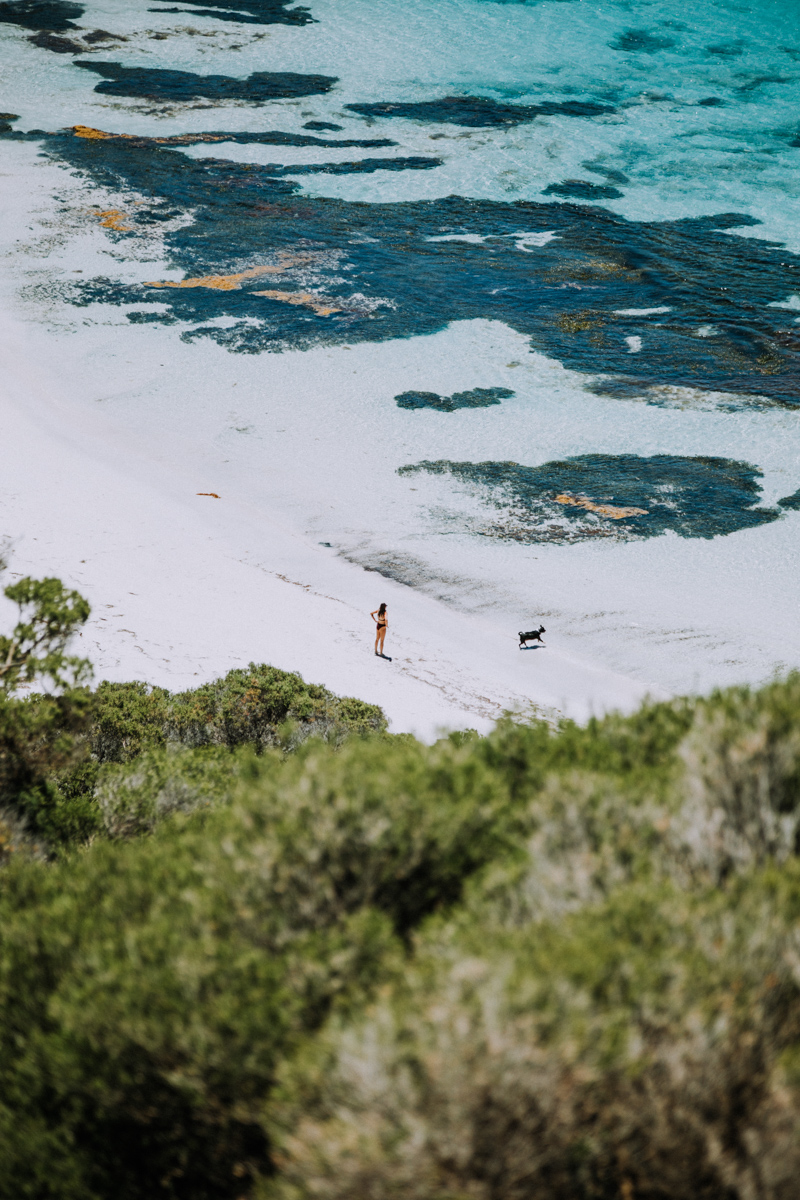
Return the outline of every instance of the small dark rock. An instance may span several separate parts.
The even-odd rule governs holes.
[[[114,35],[102,29],[98,29],[84,36],[84,41],[89,44],[112,40],[121,41],[127,41],[126,37],[119,35]]]
[[[615,41],[608,44],[611,48],[619,51],[652,54],[660,50],[672,48],[676,44],[673,39],[656,36],[645,30],[629,29],[619,35]]]
[[[609,185],[602,185],[583,180],[568,180],[552,184],[543,190],[543,195],[557,195],[588,200],[620,198],[624,193],[617,188]]]
[[[478,388],[444,397],[434,393],[411,391],[400,394],[395,397],[398,407],[413,410],[428,408],[443,412],[452,412],[458,409],[486,407],[498,404],[504,399],[513,397],[516,393],[509,388],[496,387],[494,388]]]

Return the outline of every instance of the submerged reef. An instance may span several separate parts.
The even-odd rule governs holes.
[[[711,538],[774,521],[780,516],[774,508],[754,508],[760,496],[760,470],[749,463],[715,457],[652,456],[588,454],[531,467],[511,462],[452,462],[445,460],[406,465],[397,472],[405,476],[423,473],[448,476],[477,493],[489,508],[503,511],[503,517],[472,531],[526,543],[550,542],[569,543],[596,538],[631,540],[657,536],[669,531],[686,538]]]
[[[617,111],[611,106],[582,101],[544,102],[534,105],[522,105],[503,103],[482,97],[466,96],[453,96],[425,102],[403,102],[355,103],[344,106],[349,110],[368,117],[398,117],[436,123],[445,123],[468,127],[491,127],[511,125],[534,120],[538,116],[594,117],[609,114]]]
[[[3,0],[0,4],[0,24],[11,24],[30,30],[58,32],[77,29],[74,21],[82,17],[84,13],[84,5],[67,0]]]
[[[511,398],[516,394],[513,390],[502,387],[478,388],[444,397],[432,392],[408,391],[394,397],[399,408],[414,410],[427,408],[445,412],[452,412],[458,409],[487,407],[499,404],[502,399]]]
[[[648,30],[636,29],[628,29],[617,36],[609,45],[612,49],[629,53],[637,53],[654,54],[661,50],[669,49],[675,46],[675,39],[652,33]]]
[[[304,123],[303,128],[320,131],[341,131],[344,127],[332,122],[316,120],[312,120]]]
[[[543,195],[556,195],[587,200],[593,200],[619,198],[624,194],[617,188],[608,184],[603,185],[584,180],[574,179],[548,185],[543,191]]]
[[[255,352],[324,341],[377,340],[436,332],[455,320],[497,319],[529,337],[534,348],[589,376],[611,379],[616,394],[656,401],[652,387],[677,386],[739,394],[747,404],[757,395],[792,407],[800,403],[800,332],[777,302],[800,289],[800,264],[774,243],[729,232],[757,221],[735,213],[664,222],[633,221],[595,205],[536,201],[498,202],[458,197],[396,203],[365,203],[298,194],[301,186],[286,176],[436,168],[439,158],[369,158],[352,162],[270,166],[188,156],[166,140],[109,136],[80,127],[52,134],[5,131],[4,138],[30,138],[93,184],[149,201],[129,207],[128,231],[109,231],[113,238],[134,238],[164,213],[184,217],[179,227],[165,228],[163,246],[172,268],[190,278],[225,275],[275,263],[279,255],[315,254],[285,271],[283,290],[320,296],[326,316],[308,305],[256,294],[251,283],[226,292],[203,289],[172,290],[159,322],[187,322],[186,335],[213,337],[234,351]],[[76,304],[105,303],[141,306],[149,287],[100,278],[70,285],[47,283]]]
[[[202,6],[187,8],[169,7],[149,8],[148,12],[184,13],[193,17],[202,16],[211,17],[225,21],[234,21],[239,23],[304,25],[314,20],[308,8],[301,6],[290,8],[294,0],[203,0]]]
[[[794,493],[777,501],[777,503],[781,508],[791,510],[800,510],[800,489]]]
[[[337,81],[336,77],[297,74],[288,72],[257,72],[244,79],[220,75],[205,76],[177,70],[125,67],[118,63],[80,60],[73,65],[102,75],[104,80],[95,87],[95,92],[109,95],[164,100],[184,101],[197,98],[263,101],[278,98],[300,97],[328,92]]]
[[[199,132],[159,137],[150,137],[108,132],[88,126],[77,125],[72,127],[72,131],[76,136],[91,140],[118,139],[141,146],[156,145],[177,146],[224,142],[243,144],[285,145],[298,147],[315,146],[338,148],[361,148],[390,147],[398,144],[390,139],[324,139],[313,136],[276,131],[254,132],[231,132],[217,131]]]

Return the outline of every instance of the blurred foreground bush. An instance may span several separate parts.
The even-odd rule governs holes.
[[[114,691],[102,723],[94,716],[93,796],[100,822],[94,841],[51,862],[10,853],[0,878],[0,1197],[70,1200],[236,1200],[247,1195],[267,1200],[795,1200],[800,1173],[800,679],[662,704],[580,726],[500,723],[489,737],[454,735],[430,747],[388,736],[299,740],[279,719],[311,720],[264,686],[259,717],[227,704],[252,690],[243,675],[186,701],[137,687]]]

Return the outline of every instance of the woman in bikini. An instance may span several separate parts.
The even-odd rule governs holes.
[[[380,608],[370,614],[376,622],[375,654],[383,656],[384,641],[388,624],[388,620],[386,614],[387,607],[385,603],[381,603]]]

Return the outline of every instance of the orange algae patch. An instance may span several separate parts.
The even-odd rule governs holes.
[[[309,292],[292,292],[276,290],[255,291],[254,295],[262,296],[295,305],[304,305],[314,310],[320,317],[343,311],[340,307],[335,305],[333,301]]]
[[[179,281],[147,281],[145,286],[161,288],[207,288],[221,290],[235,290],[247,279],[255,278],[264,274],[278,272],[284,268],[273,266],[259,266],[241,272],[228,275],[211,275],[203,277],[190,278]]]
[[[555,497],[556,502],[566,505],[576,506],[616,520],[626,517],[637,515],[648,515],[648,510],[634,507],[619,507],[606,504],[598,504],[585,497],[577,497],[566,494],[561,494]]]
[[[181,281],[146,281],[145,286],[160,288],[207,288],[221,290],[236,290],[244,281],[267,274],[279,274],[296,265],[301,265],[320,257],[319,253],[309,252],[293,254],[285,253],[279,255],[278,264],[260,265],[240,272],[227,275],[213,275],[185,279]]]
[[[229,140],[229,134],[205,134],[201,133],[160,137],[141,136],[119,133],[111,133],[83,125],[76,125],[70,128],[75,136],[90,140],[117,139],[131,140],[141,143],[172,144],[178,145],[191,144],[198,142],[218,142]]]
[[[101,226],[119,231],[130,231],[133,227],[124,223],[128,218],[127,214],[120,210],[116,209],[112,209],[99,212],[95,214],[99,217]]]
[[[112,138],[120,135],[111,134],[94,128],[81,125],[72,126],[72,130],[75,136],[87,139],[98,140]]]

